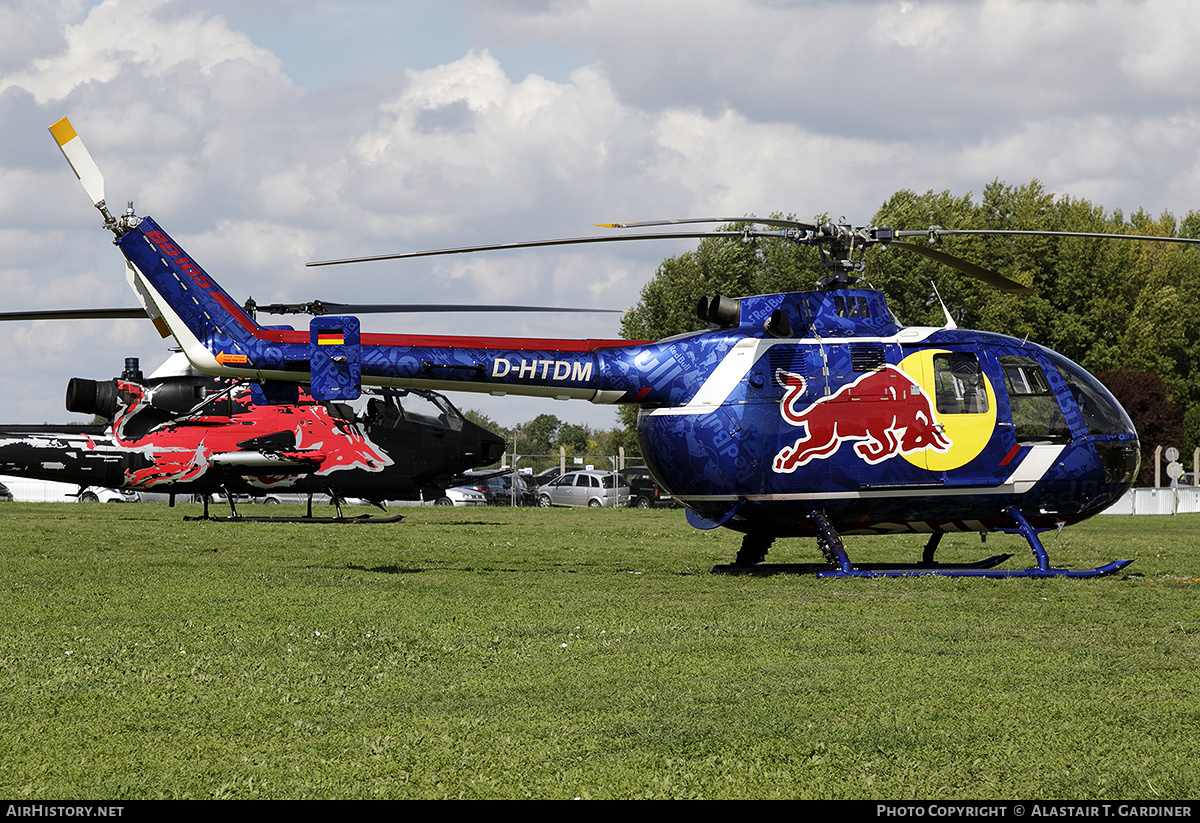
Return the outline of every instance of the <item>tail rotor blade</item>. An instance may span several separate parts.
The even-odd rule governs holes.
[[[104,181],[100,170],[67,118],[65,117],[48,128],[94,206],[98,207],[104,204]]]

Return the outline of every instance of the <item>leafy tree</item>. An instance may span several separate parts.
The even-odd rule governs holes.
[[[1169,401],[1165,381],[1156,374],[1129,370],[1096,373],[1097,379],[1104,383],[1130,415],[1143,445],[1143,458],[1138,480],[1138,485],[1151,485],[1154,479],[1153,450],[1158,445],[1177,445],[1183,442],[1183,420],[1182,409]]]
[[[558,451],[555,438],[562,423],[555,415],[543,414],[520,426],[520,435],[519,446],[515,447],[517,451],[527,454],[538,454],[542,455],[554,453]]]
[[[462,412],[465,419],[488,430],[501,435],[501,427],[487,415],[475,409],[468,409]]]
[[[623,447],[627,462],[637,463],[642,460],[640,449],[636,433],[632,428],[621,426],[608,430],[596,431],[589,440],[588,454],[597,455],[617,455]]]
[[[1186,411],[1183,418],[1182,451],[1185,456],[1185,464],[1189,469],[1194,451],[1200,447],[1200,406],[1193,406]]]
[[[555,445],[564,448],[568,454],[583,455],[588,453],[589,429],[586,425],[562,423],[557,432]]]

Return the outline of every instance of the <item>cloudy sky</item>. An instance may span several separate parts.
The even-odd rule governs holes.
[[[0,0],[0,288],[5,310],[130,305],[121,259],[45,128],[68,115],[106,175],[108,202],[152,215],[235,297],[272,301],[501,302],[628,308],[661,259],[689,246],[633,244],[314,269],[302,265],[313,259],[593,233],[592,223],[672,217],[826,213],[863,224],[896,189],[978,192],[994,178],[1018,185],[1038,177],[1051,191],[1089,199],[1109,209],[1187,212],[1200,207],[1199,9],[1189,0],[954,0],[493,0]],[[168,352],[147,321],[7,323],[0,334],[0,422],[69,421],[62,402],[68,377],[115,377],[125,356],[139,356],[149,371]],[[615,316],[406,316],[365,320],[366,330],[616,337]],[[508,425],[545,413],[603,428],[614,424],[612,410],[584,403],[457,394],[454,400]]]

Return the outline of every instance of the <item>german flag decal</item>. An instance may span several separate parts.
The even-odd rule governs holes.
[[[344,345],[344,335],[342,331],[337,329],[332,329],[324,330],[318,330],[318,345]]]

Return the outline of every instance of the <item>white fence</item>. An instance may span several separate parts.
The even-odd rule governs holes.
[[[1132,488],[1112,506],[1101,513],[1112,515],[1164,515],[1200,512],[1200,487],[1184,487],[1182,488]]]

